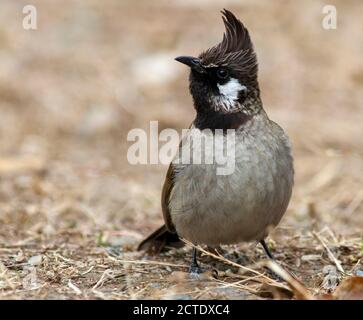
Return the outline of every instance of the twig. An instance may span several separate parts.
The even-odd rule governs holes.
[[[68,287],[74,291],[77,295],[81,295],[82,293],[82,292],[76,285],[71,282],[71,280],[69,280],[68,283]]]
[[[112,270],[110,269],[108,269],[104,271],[101,277],[98,282],[94,285],[92,289],[94,290],[103,285],[103,284],[107,278],[111,278],[112,276]]]
[[[94,269],[94,266],[91,266],[88,270],[82,273],[79,274],[82,276],[84,276],[90,272]]]
[[[67,258],[64,257],[58,253],[54,253],[54,256],[64,261],[65,262],[74,264],[72,263],[75,263],[75,260],[74,260]]]
[[[301,298],[305,300],[314,300],[314,297],[313,297],[302,283],[290,275],[289,273],[273,260],[269,260],[269,261],[262,263],[268,268],[279,276],[288,283],[295,293],[297,297]]]
[[[327,252],[328,254],[329,259],[335,264],[337,268],[341,273],[345,274],[345,272],[340,262],[334,255],[327,245],[325,243],[323,239],[315,232],[313,232],[314,237],[321,243]]]

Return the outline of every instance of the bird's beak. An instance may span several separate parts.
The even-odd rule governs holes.
[[[176,57],[175,60],[188,66],[192,69],[200,73],[205,73],[206,71],[204,67],[203,67],[199,58],[197,58],[190,56],[178,56],[180,57]]]

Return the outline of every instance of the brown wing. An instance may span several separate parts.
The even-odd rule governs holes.
[[[171,219],[169,207],[169,202],[170,194],[174,186],[175,181],[175,169],[172,163],[169,166],[166,176],[164,184],[162,189],[161,202],[162,209],[165,225],[164,225],[155,231],[139,244],[138,250],[143,250],[159,252],[167,246],[176,247],[180,247],[185,244],[181,241],[176,233],[176,231]],[[181,140],[179,147],[180,148],[182,144]],[[192,124],[189,129],[193,127]]]
[[[174,171],[172,163],[169,166],[162,191],[161,202],[162,209],[165,225],[164,225],[155,231],[140,243],[137,250],[146,250],[150,253],[158,253],[162,251],[166,246],[176,247],[180,247],[184,245],[180,240],[176,233],[175,228],[172,222],[169,209],[169,200],[170,194],[174,184]]]
[[[174,182],[176,172],[172,162],[170,163],[166,176],[162,191],[161,202],[162,210],[165,223],[166,227],[168,231],[173,233],[176,232],[175,228],[172,222],[169,209],[169,200],[170,194],[173,188],[175,181]],[[180,142],[179,147],[179,152],[181,148],[183,143],[183,138]],[[189,127],[190,130],[194,127],[193,122]]]
[[[169,209],[169,200],[170,194],[174,184],[174,170],[172,162],[169,166],[166,176],[164,184],[162,189],[161,202],[163,216],[167,230],[171,232],[175,232],[175,228],[172,222]]]

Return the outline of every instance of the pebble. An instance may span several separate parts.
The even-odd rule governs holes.
[[[31,265],[34,266],[40,265],[42,262],[42,255],[35,255],[37,256],[33,256],[29,258],[27,262]]]

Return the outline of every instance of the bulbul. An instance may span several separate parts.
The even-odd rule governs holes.
[[[279,125],[269,119],[265,111],[261,100],[257,74],[258,68],[256,54],[248,30],[229,10],[223,10],[222,15],[225,31],[222,41],[202,53],[197,57],[181,56],[175,59],[190,68],[189,86],[196,112],[196,116],[187,134],[182,140],[177,154],[169,166],[162,192],[162,208],[165,224],[149,236],[139,245],[139,249],[148,249],[178,242],[181,236],[195,244],[207,245],[211,247],[248,241],[257,241],[261,243],[268,256],[273,258],[264,240],[271,229],[279,223],[287,208],[292,192],[294,172],[290,144],[287,136]],[[215,148],[205,148],[206,155],[213,151],[217,154],[223,149],[221,139],[214,139],[217,133],[225,138],[234,136],[234,170],[228,174],[218,174],[217,163],[184,163],[181,158],[186,148],[191,148],[193,155],[194,140],[203,136],[205,143],[212,141]],[[194,248],[190,272],[201,272],[197,260],[197,253]]]

